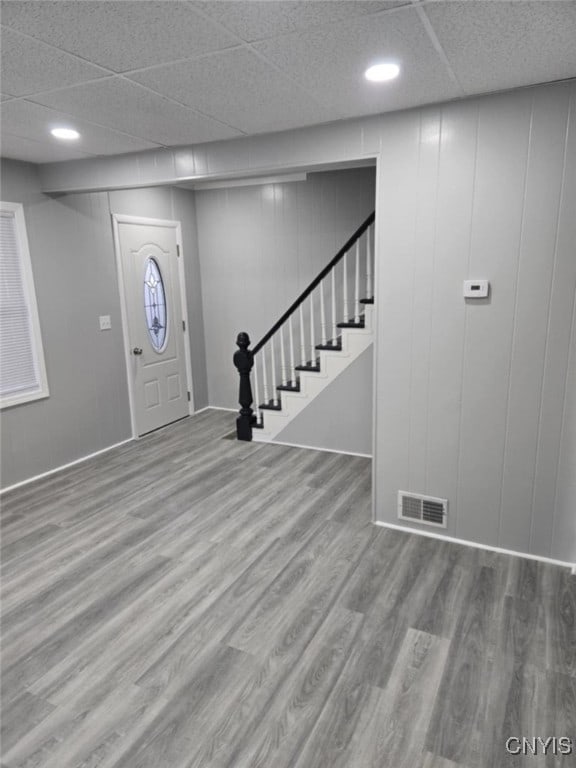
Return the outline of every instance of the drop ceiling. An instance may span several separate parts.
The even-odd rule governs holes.
[[[190,1],[6,0],[0,4],[2,73],[0,81],[3,156],[39,163],[197,143],[282,130],[406,108],[500,90],[576,77],[576,3],[572,0],[510,1],[488,0],[231,0]],[[403,71],[393,83],[375,85],[363,80],[365,67],[383,58],[398,61]],[[49,128],[59,125],[74,127],[81,133],[80,141],[68,146],[49,136]]]

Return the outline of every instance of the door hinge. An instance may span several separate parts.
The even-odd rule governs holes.
[[[187,392],[187,397],[189,403],[191,400],[191,395],[190,391]]]
[[[182,322],[182,328],[184,332],[186,329],[186,324],[184,320]]]
[[[180,247],[177,243],[176,248],[177,252],[177,256],[180,257]]]

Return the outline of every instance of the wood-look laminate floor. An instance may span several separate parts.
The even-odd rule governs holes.
[[[233,428],[234,414],[209,411],[6,495],[2,502],[3,634],[3,674],[2,767],[17,768],[440,768],[575,765],[574,756],[516,757],[505,754],[506,737],[571,736],[576,741],[576,580],[560,568],[376,527],[370,524],[370,462],[361,458],[222,439]]]

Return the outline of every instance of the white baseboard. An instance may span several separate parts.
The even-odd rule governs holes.
[[[369,454],[359,453],[334,449],[330,449],[325,447],[312,446],[280,441],[273,439],[271,440],[257,440],[253,441],[263,444],[273,444],[285,446],[332,453],[343,455],[353,456],[367,458],[371,459],[373,457]]]
[[[374,524],[380,527],[393,529],[431,538],[442,540],[474,548],[522,558],[534,560],[558,566],[569,568],[573,574],[576,574],[576,564],[533,554],[521,552],[475,542],[428,531],[423,531],[405,526],[398,525],[375,520]]]
[[[256,442],[263,444],[273,444],[285,446],[326,452],[359,457],[367,458],[371,459],[373,457],[369,454],[359,453],[334,449],[331,449],[323,447],[306,445],[280,441],[274,439],[272,440],[253,440]],[[237,409],[226,408],[214,406],[208,406],[194,413],[197,414],[207,410],[216,410],[228,412],[238,413]]]
[[[239,413],[239,409],[221,407],[217,406],[208,406],[204,408],[203,407],[202,411],[206,410],[215,410],[224,411],[228,412]],[[195,412],[197,413],[202,412],[200,411]]]
[[[25,480],[19,482],[7,487],[0,489],[0,495],[10,491],[29,484],[46,477],[64,470],[98,456],[135,440],[132,437],[85,456],[79,458],[70,462],[34,476]]]

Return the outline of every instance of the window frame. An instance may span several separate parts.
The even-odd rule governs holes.
[[[0,211],[13,214],[15,225],[15,231],[18,246],[24,293],[29,312],[31,331],[31,343],[39,381],[39,388],[32,391],[7,395],[0,394],[0,409],[6,408],[49,397],[49,391],[36,294],[25,220],[23,203],[0,201]]]

